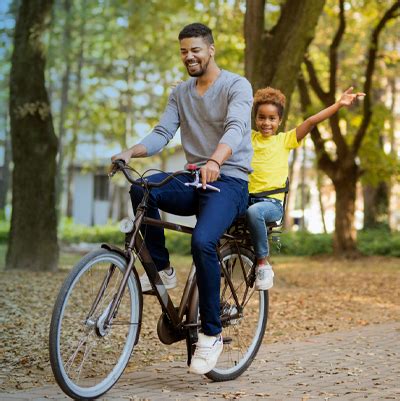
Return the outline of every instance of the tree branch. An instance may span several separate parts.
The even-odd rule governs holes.
[[[325,143],[317,126],[315,126],[311,131],[311,137],[315,147],[317,158],[319,168],[320,168],[332,179],[334,175],[335,169],[335,163],[331,159],[325,148]],[[308,118],[307,111],[311,104],[311,101],[305,80],[303,75],[301,73],[298,78],[297,83],[299,90],[301,106],[302,111],[305,118]]]
[[[337,51],[345,31],[344,0],[339,0],[340,11],[339,12],[339,26],[329,49],[330,57],[329,55],[330,66],[329,89],[326,93],[319,82],[316,71],[311,61],[307,56],[304,60],[309,77],[309,82],[311,87],[323,104],[327,107],[335,102],[336,86],[336,78],[338,65],[337,56]],[[339,124],[339,119],[337,113],[329,119],[332,133],[332,138],[337,147],[338,158],[341,159],[345,158],[348,152],[348,146],[341,132]]]
[[[308,73],[309,77],[309,83],[311,87],[318,97],[323,104],[327,107],[334,103],[335,98],[333,93],[333,101],[331,94],[323,91],[322,87],[319,82],[316,72],[311,60],[305,58],[304,61],[307,68]],[[343,137],[341,133],[339,123],[339,119],[337,113],[329,118],[330,125],[332,133],[332,138],[337,147],[338,153],[338,157],[341,159],[347,156],[348,150],[348,146]]]
[[[309,82],[313,90],[320,100],[325,106],[329,106],[329,93],[325,92],[322,87],[320,83],[318,78],[317,73],[312,62],[308,56],[307,54],[304,59],[305,66],[306,66],[309,77]]]
[[[368,54],[368,60],[365,75],[365,81],[363,90],[366,95],[363,104],[363,115],[362,122],[357,132],[353,143],[352,150],[353,154],[357,155],[363,139],[365,135],[371,119],[372,114],[371,99],[371,91],[372,81],[378,49],[379,35],[389,20],[399,17],[399,14],[395,12],[400,9],[400,2],[396,0],[392,6],[387,10],[373,31],[371,38]]]
[[[344,0],[339,0],[339,5],[340,9],[339,14],[339,26],[335,36],[330,46],[329,52],[330,56],[330,68],[329,89],[330,103],[334,102],[335,98],[336,88],[336,78],[338,61],[337,60],[337,51],[345,31],[346,26],[344,10]]]
[[[339,0],[339,25],[336,33],[329,50],[330,71],[329,78],[329,89],[327,97],[328,101],[327,106],[334,103],[335,101],[337,79],[338,59],[337,52],[345,31],[346,25],[344,10],[344,0]],[[339,124],[339,117],[337,113],[329,118],[329,122],[331,127],[333,140],[337,147],[338,159],[342,160],[347,156],[349,149],[347,144],[341,132]]]

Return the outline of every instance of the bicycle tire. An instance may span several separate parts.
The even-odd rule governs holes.
[[[247,287],[251,293],[243,309],[243,316],[244,317],[223,323],[222,334],[224,341],[224,348],[215,368],[204,375],[215,382],[234,380],[246,371],[254,359],[262,343],[268,319],[268,304],[269,300],[268,291],[255,291],[254,287],[248,287],[240,268],[240,263],[236,263],[234,267],[238,269],[233,273],[237,276],[230,276],[238,293],[239,293]],[[232,298],[222,296],[223,292],[227,287],[227,282],[223,274],[221,276],[221,318],[226,315],[228,308],[235,308]],[[255,260],[253,252],[247,248],[239,247],[240,253],[247,276],[249,276]],[[221,252],[221,259],[226,265],[231,262],[238,261],[238,252],[236,246],[227,246]],[[192,300],[197,306],[190,305],[189,310],[189,321],[194,322],[199,320],[198,306],[198,298]],[[253,327],[255,332],[250,333]],[[225,344],[228,339],[230,344]]]
[[[80,260],[63,283],[54,306],[50,327],[49,340],[50,361],[54,376],[59,386],[66,394],[74,399],[82,400],[95,399],[108,391],[118,381],[129,361],[132,352],[138,340],[142,314],[142,295],[138,278],[135,268],[130,275],[116,315],[110,328],[105,328],[102,324],[113,299],[118,289],[118,285],[126,269],[127,261],[123,256],[109,250],[101,249],[90,253]],[[95,298],[93,295],[98,293],[105,276],[104,271],[110,271],[110,266],[115,266],[110,279],[105,287],[94,311],[89,317],[88,314]],[[110,347],[113,340],[116,348]],[[95,375],[104,376],[98,380]],[[90,284],[95,291],[90,292]],[[106,356],[103,360],[102,351]],[[72,330],[68,331],[71,324]],[[114,365],[113,358],[117,361]]]

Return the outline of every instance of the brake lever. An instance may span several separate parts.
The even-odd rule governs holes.
[[[117,169],[116,165],[112,165],[109,171],[108,176],[110,179],[116,174],[117,170]]]
[[[112,178],[116,173],[119,169],[120,165],[119,167],[118,162],[123,162],[124,166],[125,164],[125,163],[122,159],[118,159],[114,161],[113,161],[110,167],[111,167],[109,172],[108,175],[109,178]]]
[[[200,173],[198,169],[196,172],[195,170],[195,179],[193,182],[189,183],[185,183],[186,186],[193,186],[198,189],[203,187],[203,185],[200,181]],[[209,189],[215,191],[220,192],[220,189],[216,187],[209,184],[206,184],[206,189]]]

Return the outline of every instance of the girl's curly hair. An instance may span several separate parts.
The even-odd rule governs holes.
[[[282,118],[284,111],[286,101],[286,97],[280,90],[270,87],[265,87],[267,88],[260,89],[255,93],[253,105],[255,115],[257,115],[258,109],[260,105],[267,104],[271,104],[276,106],[278,110],[278,114],[280,118]]]

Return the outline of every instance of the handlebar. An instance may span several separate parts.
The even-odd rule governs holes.
[[[145,180],[142,176],[140,180],[134,179],[128,171],[133,169],[126,165],[124,161],[119,159],[112,162],[113,168],[109,175],[111,178],[118,171],[122,171],[122,172],[126,178],[131,184],[139,186],[143,186],[143,182],[149,188],[155,188],[160,187],[164,185],[170,181],[176,176],[185,173],[191,173],[196,170],[189,169],[191,170],[185,170],[177,171],[168,175],[165,179],[158,183],[153,183]]]
[[[176,176],[185,173],[191,173],[194,177],[194,181],[191,183],[185,183],[184,185],[188,186],[192,186],[198,189],[204,187],[200,182],[200,168],[195,164],[188,164],[185,170],[177,171],[168,175],[165,179],[158,183],[152,183],[144,179],[143,177],[139,180],[132,178],[128,170],[136,171],[128,166],[126,164],[124,160],[119,159],[112,162],[113,168],[109,174],[110,178],[118,171],[122,171],[124,175],[129,182],[134,185],[141,186],[145,186],[150,189],[160,187],[166,184],[170,181]],[[216,187],[206,183],[206,188],[215,191],[220,192],[220,189]],[[139,177],[141,175],[138,173]]]

